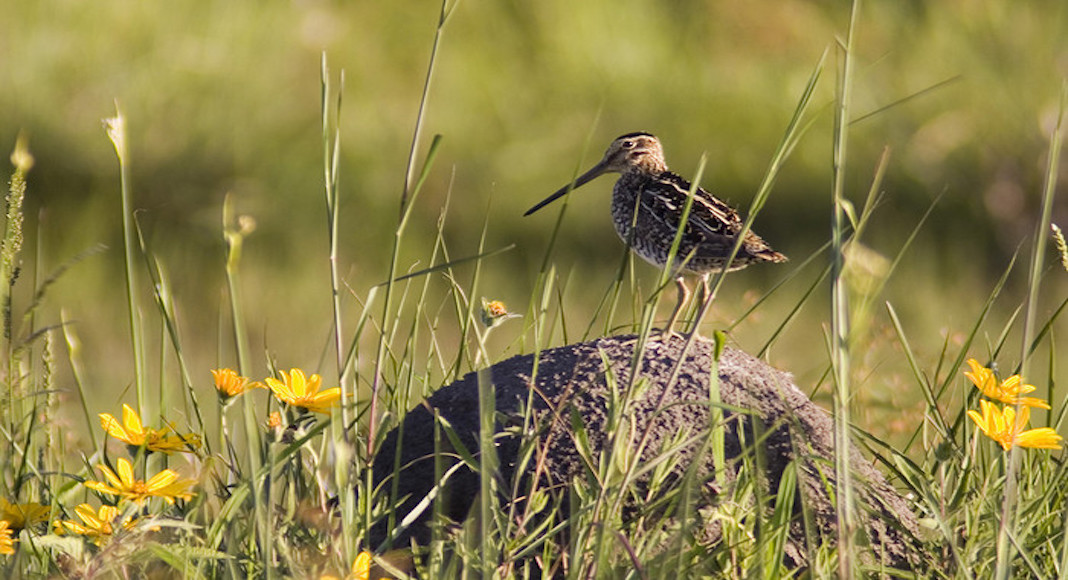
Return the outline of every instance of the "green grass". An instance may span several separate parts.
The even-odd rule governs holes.
[[[559,109],[603,110],[598,123],[571,111],[535,130],[538,118],[522,124],[483,101],[520,76],[539,88],[554,85],[533,54],[498,63],[474,40],[510,17],[503,9],[443,3],[423,46],[393,45],[397,60],[425,71],[421,97],[400,99],[384,92],[399,80],[368,51],[329,47],[321,58],[318,121],[302,107],[271,109],[290,138],[276,141],[235,130],[227,163],[254,177],[223,198],[142,199],[138,181],[172,155],[209,174],[212,143],[245,98],[261,104],[278,93],[251,75],[203,86],[204,95],[221,86],[238,103],[197,116],[183,140],[208,143],[199,154],[167,141],[165,88],[142,76],[144,100],[124,99],[108,126],[118,164],[94,152],[78,160],[109,184],[93,186],[116,200],[107,219],[91,208],[77,217],[94,226],[123,223],[103,238],[122,243],[124,275],[83,276],[82,248],[55,248],[78,257],[47,274],[49,218],[25,207],[35,193],[30,167],[36,138],[18,141],[6,207],[0,271],[6,330],[0,342],[0,499],[49,505],[49,519],[20,532],[14,555],[0,555],[0,572],[9,577],[343,577],[359,553],[370,550],[386,571],[412,571],[402,550],[382,552],[367,539],[376,522],[396,531],[418,514],[396,512],[395,490],[374,488],[370,467],[388,430],[433,391],[507,356],[615,333],[647,333],[667,314],[659,299],[670,277],[638,263],[609,234],[593,262],[581,262],[582,233],[596,230],[585,200],[573,195],[554,224],[517,225],[516,197],[564,183],[581,150],[594,155],[605,132],[642,118],[681,137],[668,143],[682,174],[698,138],[683,128],[722,84],[671,69],[659,77],[660,89],[618,105],[632,90],[626,75],[612,77],[610,94],[589,97],[590,83],[563,83],[545,99],[594,105]],[[750,55],[730,68],[741,80],[736,98],[764,108],[747,135],[773,153],[738,157],[723,145],[709,157],[718,181],[756,183],[758,156],[767,168],[747,215],[771,241],[796,234],[798,251],[778,270],[717,279],[713,307],[686,315],[706,332],[729,326],[727,340],[795,373],[799,385],[836,412],[840,436],[862,446],[911,500],[926,529],[934,577],[1054,577],[1068,575],[1068,481],[1063,452],[1002,448],[978,432],[966,414],[979,396],[961,375],[967,357],[998,365],[1001,378],[1020,372],[1053,407],[1030,422],[1063,431],[1066,403],[1057,341],[1067,273],[1046,246],[1056,191],[1065,97],[1045,132],[1021,120],[1048,105],[1055,75],[1014,71],[1035,91],[1019,95],[989,67],[965,82],[988,89],[983,106],[934,117],[926,89],[971,66],[942,71],[912,67],[921,51],[973,45],[1004,15],[994,3],[952,27],[930,23],[956,13],[931,6],[908,55],[875,23],[924,20],[899,8],[859,5],[853,25],[844,14],[794,6],[815,29],[849,38],[826,53],[840,64],[834,91],[811,37],[803,67],[776,50]],[[759,458],[746,458],[738,481],[711,512],[693,503],[695,475],[668,483],[673,447],[665,448],[661,465],[638,465],[630,458],[645,439],[625,427],[634,391],[612,402],[608,454],[585,453],[591,476],[570,486],[567,514],[554,495],[527,482],[501,480],[488,434],[463,459],[480,473],[481,495],[468,521],[435,526],[432,544],[419,548],[414,569],[420,577],[539,577],[540,570],[565,571],[568,577],[654,578],[711,575],[720,570],[766,578],[784,576],[781,547],[793,499],[785,486],[770,516],[750,507],[765,502],[754,479]],[[1027,224],[1027,244],[1005,255],[983,236],[953,236],[971,230],[993,235],[957,193],[898,201],[901,184],[927,181],[929,190],[942,190],[955,167],[985,153],[901,138],[901,123],[920,133],[940,124],[983,127],[996,154],[1003,146],[1021,160],[1046,149],[1046,164],[1018,162],[1021,183],[1041,185],[1040,203],[1011,223]],[[129,457],[140,480],[168,468],[197,482],[191,499],[118,505],[141,522],[98,545],[75,534],[54,534],[56,520],[80,522],[73,508],[116,501],[81,484]],[[672,15],[630,6],[607,23],[581,8],[555,26],[526,23],[527,42],[580,52],[561,74],[573,80],[609,67],[584,46],[618,54],[640,20],[650,38],[662,40],[687,27]],[[231,367],[256,381],[302,364],[345,395],[331,416],[301,414],[258,389],[224,403],[212,392],[210,368]],[[204,445],[194,454],[145,454],[102,434],[96,413],[118,414],[123,402],[137,409],[147,425],[201,435]],[[677,520],[652,510],[637,521],[623,519],[620,506],[635,493],[634,474],[649,469],[678,505]],[[213,259],[181,264],[188,231],[168,231],[156,215],[166,204],[211,226]],[[1004,24],[1011,31],[1041,30],[1030,47],[1001,47],[1046,62],[1059,8],[1021,10]],[[859,577],[871,572],[829,544],[813,547],[809,576]],[[665,41],[635,55],[635,67],[676,57],[682,70],[726,58],[714,36],[697,56],[668,54]],[[685,529],[693,517],[721,518],[727,531],[721,545],[702,546]],[[66,309],[69,276],[94,289],[99,311]],[[493,325],[481,321],[482,300],[503,298],[523,316]],[[255,193],[276,178],[280,188],[322,193],[283,199],[278,213]],[[430,14],[382,11],[374,16],[399,25],[433,22]],[[848,478],[839,478],[842,521],[856,517]],[[796,224],[812,206],[824,210],[817,232],[797,232]],[[118,32],[136,38],[136,14],[109,13]],[[169,46],[160,54],[210,67],[219,63]],[[471,168],[513,178],[496,189],[480,185]],[[990,172],[952,182],[996,193]],[[254,225],[247,212],[276,218],[297,232],[290,237],[278,224]],[[264,45],[255,30],[241,30],[241,51]],[[381,68],[379,86],[358,82],[369,77],[362,57]],[[519,457],[536,462],[539,442],[528,437]],[[940,274],[942,250],[966,265]],[[452,108],[489,112],[488,128]],[[326,13],[300,15],[304,26],[326,26]],[[293,91],[311,95],[315,78],[302,74]],[[529,497],[502,514],[492,499]],[[57,157],[40,156],[32,171],[50,173]],[[320,166],[303,160],[319,134]],[[99,132],[69,148],[106,146]],[[56,206],[48,212],[70,213],[71,199],[56,195]],[[262,18],[279,26],[288,14],[267,9]],[[710,123],[729,131],[737,116],[727,114]],[[175,7],[160,7],[177,20],[194,18]],[[491,400],[493,384],[480,380],[482,401]],[[723,455],[715,436],[701,452]],[[282,427],[265,426],[273,411],[281,412]],[[443,423],[439,446],[457,438]],[[30,47],[35,41],[17,34],[9,43]],[[29,124],[54,127],[39,111]],[[742,286],[770,288],[764,295],[743,293]],[[492,410],[483,404],[479,418],[491,426]],[[27,63],[15,63],[12,75],[29,75]],[[46,98],[42,110],[69,110]],[[541,233],[507,238],[527,226]],[[905,150],[879,152],[895,139]],[[497,158],[476,151],[509,148]],[[853,556],[852,534],[839,538]],[[428,496],[420,507],[440,515]],[[63,27],[42,19],[42,32]],[[479,72],[462,76],[458,61]],[[879,75],[881,65],[906,74]],[[682,120],[656,117],[665,108]],[[693,29],[714,25],[694,17]]]
[[[329,333],[333,302],[320,300],[330,269],[321,204],[321,156],[319,62],[324,48],[335,70],[346,69],[345,114],[339,119],[341,183],[338,275],[358,286],[384,281],[390,254],[371,250],[391,236],[394,220],[373,218],[396,216],[440,6],[277,5],[266,8],[195,1],[178,6],[136,7],[104,0],[92,10],[55,11],[32,3],[18,3],[1,26],[5,58],[0,142],[11,143],[20,129],[28,130],[39,163],[31,175],[30,215],[45,207],[40,236],[30,232],[26,243],[47,271],[100,242],[112,249],[62,278],[49,295],[82,326],[86,359],[109,359],[85,377],[88,386],[114,400],[135,374],[118,317],[128,317],[127,303],[107,299],[125,270],[113,148],[100,137],[100,118],[113,115],[116,98],[127,116],[132,192],[145,237],[170,271],[173,293],[185,303],[210,305],[181,312],[186,329],[214,327],[222,309],[218,207],[229,193],[237,213],[253,216],[258,224],[245,256],[251,363],[265,368],[264,343],[307,366],[317,363],[323,345],[296,335]],[[532,294],[552,216],[520,217],[523,209],[569,179],[571,170],[621,133],[644,128],[662,137],[674,170],[691,178],[702,152],[707,152],[705,186],[739,207],[749,206],[816,61],[845,29],[848,15],[839,5],[749,3],[743,7],[684,2],[679,7],[593,1],[576,6],[557,0],[528,7],[458,3],[443,39],[422,133],[446,138],[400,260],[402,271],[426,257],[434,246],[438,212],[451,187],[453,203],[443,231],[457,255],[472,255],[482,223],[488,219],[487,248],[517,245],[483,273],[493,295],[521,309]],[[937,350],[945,325],[918,311],[929,306],[961,326],[983,300],[982,282],[997,274],[1030,228],[1042,176],[1034,167],[1045,154],[1040,128],[1054,109],[1065,7],[1040,4],[1009,8],[1001,1],[974,7],[951,2],[921,8],[901,3],[871,3],[861,19],[857,74],[851,188],[867,189],[873,159],[889,146],[892,158],[883,185],[890,195],[866,240],[875,252],[892,256],[917,215],[943,194],[903,273],[890,283],[890,293],[915,294],[914,280],[929,280],[904,318],[916,320],[915,339]],[[823,82],[812,100],[826,111],[784,166],[755,229],[796,261],[828,240],[832,82]],[[606,216],[607,180],[578,192],[555,253],[558,272],[609,283],[620,261],[602,249],[619,247]],[[823,345],[806,338],[829,315],[824,292],[783,336],[794,346],[773,353],[778,363],[811,382],[819,378]],[[780,281],[779,267],[747,271],[725,285],[715,324],[730,325],[748,304],[746,292]],[[585,283],[563,295],[579,332],[605,289]],[[731,335],[748,350],[757,352],[767,339],[766,326],[741,325]],[[215,345],[187,340],[187,354],[203,366],[217,359]],[[520,330],[506,327],[492,339],[507,346]],[[786,301],[772,300],[761,313],[781,315]],[[285,331],[291,320],[308,321],[300,334]],[[654,271],[640,266],[634,276],[646,280]]]

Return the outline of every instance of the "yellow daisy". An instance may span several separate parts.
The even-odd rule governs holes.
[[[293,368],[288,375],[285,371],[280,371],[282,378],[281,380],[271,377],[264,379],[267,385],[279,400],[293,406],[300,407],[316,413],[330,414],[330,408],[341,398],[341,390],[337,386],[320,392],[321,382],[321,376],[314,374],[307,378],[301,369]]]
[[[31,502],[23,504],[13,504],[9,502],[4,498],[0,498],[0,519],[8,522],[10,528],[14,530],[20,530],[40,522],[45,521],[49,518],[51,511],[50,507],[35,502]]]
[[[1051,406],[1043,400],[1033,397],[1020,397],[1036,390],[1035,386],[1023,383],[1020,375],[1013,375],[1003,381],[999,384],[993,371],[981,365],[974,359],[968,359],[967,362],[973,371],[964,373],[986,397],[1011,405],[1019,405],[1027,407],[1037,407],[1049,410]]]
[[[1027,448],[1052,449],[1059,450],[1062,437],[1049,427],[1025,430],[1029,419],[1030,407],[1021,407],[1017,417],[1015,408],[1011,406],[1005,406],[1003,410],[999,410],[996,405],[981,399],[982,414],[971,409],[967,413],[985,435],[996,441],[1008,452],[1014,445]]]
[[[113,437],[135,447],[144,447],[149,451],[156,451],[168,454],[175,451],[192,453],[201,446],[200,436],[195,434],[169,434],[171,428],[167,426],[159,430],[144,427],[137,412],[124,403],[123,408],[123,420],[122,424],[113,416],[108,413],[100,413],[101,424],[105,431]]]
[[[120,512],[116,506],[103,505],[95,512],[90,504],[84,503],[74,508],[75,513],[83,523],[79,523],[69,520],[55,521],[55,530],[58,536],[69,532],[84,536],[93,541],[96,545],[101,545],[112,536],[116,529],[114,523]],[[135,523],[132,518],[128,517],[122,522],[122,528],[130,529]]]
[[[107,481],[88,481],[84,483],[85,487],[107,494],[118,496],[126,500],[131,500],[140,504],[150,497],[160,497],[172,505],[177,498],[188,500],[194,495],[190,489],[196,482],[191,479],[181,479],[175,471],[168,469],[161,471],[146,481],[137,480],[134,476],[132,464],[124,458],[119,458],[117,464],[118,474],[103,464],[97,465]]]
[[[261,382],[252,382],[246,377],[241,376],[235,371],[228,368],[212,370],[216,388],[219,395],[224,401],[250,390],[257,388],[265,388]]]
[[[12,537],[12,530],[9,526],[9,522],[5,520],[0,520],[0,555],[9,555],[14,554],[14,544],[17,540]]]

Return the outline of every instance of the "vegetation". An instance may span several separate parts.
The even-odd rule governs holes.
[[[568,577],[656,577],[705,573],[787,575],[773,541],[787,518],[762,526],[752,512],[752,489],[740,484],[718,516],[731,523],[730,541],[710,547],[675,533],[667,521],[627,521],[607,509],[631,489],[576,482],[570,509],[534,539],[508,537],[486,492],[468,522],[446,529],[414,554],[367,543],[378,522],[405,522],[373,484],[369,467],[387,431],[430,392],[505,357],[606,334],[649,331],[670,306],[659,302],[669,274],[635,262],[611,233],[604,201],[589,191],[569,199],[553,225],[543,216],[520,221],[521,211],[557,187],[614,135],[644,128],[662,137],[681,174],[699,175],[743,209],[791,263],[716,279],[712,309],[686,313],[706,334],[722,328],[737,346],[795,374],[838,417],[841,437],[864,447],[911,500],[927,528],[936,577],[1053,577],[1068,574],[1068,476],[1060,437],[1067,408],[1056,339],[1065,305],[1068,253],[1055,225],[1066,105],[1064,3],[896,3],[835,5],[682,1],[668,4],[558,2],[379,6],[100,3],[56,12],[43,2],[14,5],[3,29],[9,87],[0,91],[0,134],[15,142],[0,254],[4,331],[0,344],[0,571],[8,577],[198,577],[539,576],[542,570],[565,570]],[[812,576],[868,574],[852,556],[856,538],[847,534],[810,555]],[[491,438],[471,454],[488,491],[516,489],[495,480]],[[590,554],[556,543],[569,525],[598,540]],[[848,484],[840,490],[840,521],[855,515]],[[117,167],[96,122],[104,115]],[[669,563],[658,557],[666,541],[679,543]]]

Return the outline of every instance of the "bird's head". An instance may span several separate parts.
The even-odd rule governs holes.
[[[637,132],[623,135],[615,139],[608,148],[601,162],[594,169],[601,170],[598,174],[610,172],[625,173],[635,171],[644,173],[657,174],[667,170],[661,143],[654,135],[642,132]]]
[[[667,170],[662,147],[659,140],[653,134],[642,132],[636,132],[623,135],[615,139],[608,148],[602,160],[593,167],[575,179],[574,183],[561,188],[550,196],[527,211],[524,215],[529,215],[561,197],[571,190],[579,187],[606,173],[630,173],[634,172],[655,175]]]

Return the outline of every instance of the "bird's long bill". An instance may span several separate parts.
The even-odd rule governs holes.
[[[607,163],[602,161],[583,174],[576,178],[573,184],[569,184],[561,188],[557,191],[525,212],[523,216],[528,216],[561,197],[570,191],[578,188],[606,172]]]

